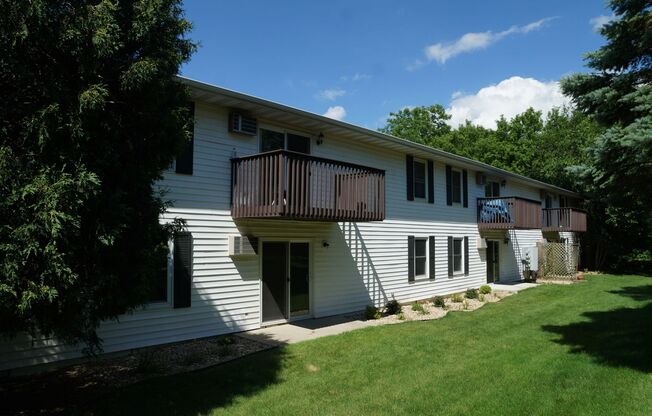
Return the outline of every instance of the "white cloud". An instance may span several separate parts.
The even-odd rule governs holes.
[[[346,91],[342,89],[338,88],[334,88],[332,89],[328,89],[320,91],[317,95],[317,97],[321,99],[333,101],[338,98],[346,94]]]
[[[495,33],[491,31],[466,33],[458,39],[452,42],[442,43],[438,43],[427,46],[424,50],[425,57],[429,61],[436,61],[442,65],[448,60],[460,54],[470,52],[475,50],[484,49],[508,36],[515,34],[525,34],[541,28],[548,22],[556,18],[554,17],[548,17],[528,24],[523,26],[513,26],[506,30]],[[408,66],[408,70],[413,70],[425,64],[418,59],[414,64]]]
[[[341,106],[332,106],[334,107],[329,107],[327,111],[323,114],[323,116],[337,120],[343,120],[347,114],[345,108]]]
[[[369,74],[356,72],[356,73],[351,76],[345,75],[340,76],[340,81],[346,82],[347,81],[357,81],[368,80],[372,78],[372,75]]]
[[[611,14],[613,15],[606,16],[608,15],[601,15],[590,19],[589,22],[591,25],[594,32],[599,33],[603,26],[609,23],[615,19],[615,15]]]
[[[497,84],[482,88],[475,94],[454,96],[447,111],[451,116],[449,124],[455,127],[469,120],[473,123],[488,128],[496,128],[496,121],[502,115],[509,119],[531,107],[545,114],[554,107],[570,104],[570,99],[562,95],[558,81],[542,82],[532,78],[525,78],[514,76]]]
[[[367,80],[372,78],[372,76],[368,74],[362,73],[355,73],[352,78],[352,82],[353,81]]]

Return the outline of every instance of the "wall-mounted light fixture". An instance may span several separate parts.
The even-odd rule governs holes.
[[[320,132],[317,138],[316,143],[317,145],[321,145],[323,142],[324,137],[323,133]]]
[[[328,241],[324,240],[322,241],[322,245],[324,248],[328,248],[330,245]]]
[[[510,240],[509,237],[505,237],[503,241],[505,243],[503,244],[508,244]]]
[[[506,185],[506,180],[502,179],[504,180],[501,180],[501,187],[505,187]]]

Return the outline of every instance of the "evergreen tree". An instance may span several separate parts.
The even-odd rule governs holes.
[[[607,43],[596,51],[586,54],[587,65],[593,72],[572,75],[563,80],[562,87],[564,93],[571,96],[578,109],[593,117],[607,129],[589,149],[587,163],[574,168],[573,172],[581,179],[591,197],[591,252],[597,267],[627,267],[652,268],[652,257],[650,250],[652,243],[652,141],[652,0],[613,0],[610,5],[617,18],[600,29]]]
[[[3,93],[0,102],[0,309],[0,330],[7,336],[21,331],[54,336],[66,342],[84,342],[93,350],[102,346],[95,329],[102,320],[111,319],[146,302],[149,292],[160,274],[170,227],[160,226],[158,217],[165,207],[161,196],[153,191],[153,184],[188,139],[188,93],[174,78],[181,64],[188,60],[195,46],[185,36],[191,26],[183,17],[179,0],[126,0],[26,1],[0,0],[0,89]]]

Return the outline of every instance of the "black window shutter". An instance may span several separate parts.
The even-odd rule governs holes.
[[[500,184],[497,182],[493,182],[491,183],[492,189],[492,193],[493,197],[499,197],[500,195]]]
[[[451,277],[453,276],[453,237],[449,235],[448,240],[448,276]]]
[[[194,145],[194,128],[195,110],[195,106],[194,102],[190,102],[189,109],[193,125],[191,128],[191,136],[189,141],[181,152],[176,159],[176,173],[193,175],[193,167]]]
[[[407,237],[408,241],[408,281],[413,281],[415,280],[414,269],[414,255],[415,237],[413,236],[409,236]]]
[[[464,275],[467,276],[469,275],[469,257],[468,259],[469,251],[469,247],[468,236],[465,236],[464,239]]]
[[[406,182],[407,189],[407,200],[412,201],[414,200],[414,179],[413,156],[409,155],[406,155],[406,173],[407,183]]]
[[[174,290],[173,307],[178,308],[191,307],[191,287],[192,265],[192,237],[189,232],[175,234],[174,239]]]
[[[428,203],[434,203],[434,164],[432,160],[428,160],[427,164],[428,170]]]
[[[463,207],[468,207],[468,177],[467,170],[463,170],[462,175],[463,198]]]
[[[429,248],[429,278],[431,279],[435,279],[435,237],[433,236],[429,236],[429,244],[428,242]]]
[[[452,169],[450,165],[446,165],[446,191],[447,205],[451,206],[452,204]]]

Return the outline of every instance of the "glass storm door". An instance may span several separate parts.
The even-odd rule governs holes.
[[[290,316],[292,317],[308,315],[310,310],[309,305],[309,243],[290,243]]]
[[[269,322],[283,320],[290,318],[309,315],[310,311],[309,243],[263,242],[262,263],[262,312],[263,322]]]
[[[288,245],[284,242],[263,242],[262,269],[262,315],[264,323],[265,322],[287,319],[287,273]]]
[[[499,279],[499,245],[497,241],[487,241],[487,250],[486,254],[487,266],[487,283],[497,282]]]

